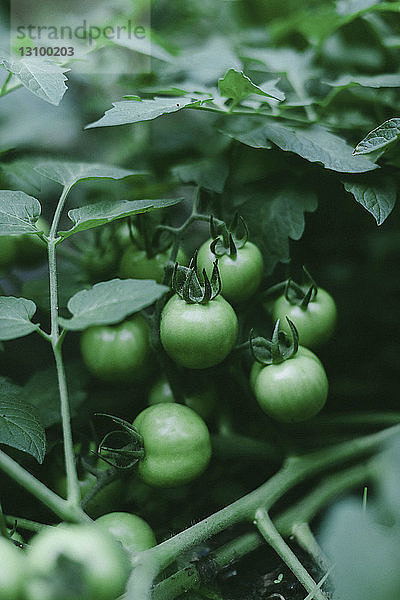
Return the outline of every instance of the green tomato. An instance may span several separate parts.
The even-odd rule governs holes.
[[[26,593],[27,600],[85,600],[115,600],[123,591],[130,571],[128,556],[117,542],[101,528],[94,525],[61,524],[57,527],[43,528],[31,541],[27,554],[30,575],[27,580]]]
[[[209,431],[203,420],[191,409],[183,405],[174,403],[164,403],[148,407],[138,415],[133,424],[136,429],[143,437],[145,456],[139,463],[138,468],[139,475],[144,482],[152,486],[167,488],[185,484],[196,478],[207,468],[211,455],[211,445]]]
[[[300,347],[298,351],[293,357],[278,364],[264,365],[254,363],[250,377],[250,382],[259,405],[266,414],[280,422],[289,423],[295,423],[307,420],[316,415],[324,407],[328,393],[328,380],[323,366],[319,359],[308,348]]]
[[[155,255],[149,259],[146,252],[132,244],[125,249],[122,256],[119,270],[121,278],[146,279],[152,279],[160,283],[163,279],[165,267],[170,257],[170,250]],[[187,258],[181,247],[177,254],[177,262],[182,265],[187,263]]]
[[[7,270],[15,264],[17,253],[17,240],[16,236],[0,236],[0,272]]]
[[[205,304],[190,304],[175,294],[167,303],[162,311],[160,327],[160,336],[163,347],[169,356],[179,365],[193,369],[204,369],[221,363],[228,355],[236,342],[238,331],[238,320],[232,307],[223,297],[219,296]]]
[[[237,304],[241,304],[252,296],[257,290],[261,282],[263,271],[263,257],[258,247],[251,242],[247,241],[243,247],[238,249],[235,257],[224,255],[218,258],[218,264],[222,285],[222,294],[230,303]],[[199,270],[205,269],[210,278],[214,262],[217,258],[210,249],[211,239],[208,239],[200,248],[198,253],[197,262]]]
[[[45,261],[47,253],[47,245],[37,234],[23,234],[16,237],[17,251],[16,262],[18,266],[30,268],[38,265]],[[49,226],[45,219],[40,216],[36,223],[37,229],[44,232],[47,235],[49,231]]]
[[[22,550],[20,550],[11,542],[4,537],[0,537],[0,600],[19,600],[22,596],[24,577],[26,570],[26,557]]]
[[[89,371],[100,380],[114,382],[142,381],[150,374],[152,363],[152,356],[150,348],[148,326],[144,316],[137,314],[130,319],[115,325],[100,325],[91,327],[84,331],[81,337],[81,351],[84,362]]]
[[[319,287],[316,297],[304,308],[292,304],[283,296],[277,299],[272,306],[272,315],[274,320],[280,319],[280,323],[281,329],[291,335],[290,328],[286,320],[286,316],[294,323],[298,331],[299,337],[299,341],[302,345],[313,349],[323,345],[331,338],[335,328],[337,314],[335,302],[330,294]]]
[[[99,525],[121,544],[125,551],[131,555],[148,549],[156,545],[156,540],[153,532],[150,526],[140,517],[134,514],[123,512],[112,512],[99,517],[96,521]]]
[[[215,407],[217,397],[215,388],[211,383],[199,382],[195,380],[189,388],[184,390],[184,399],[187,406],[192,409],[205,420],[209,418]],[[168,382],[165,377],[161,377],[160,379],[156,380],[150,389],[148,399],[149,405],[154,405],[162,403],[171,403],[175,402],[172,390]]]

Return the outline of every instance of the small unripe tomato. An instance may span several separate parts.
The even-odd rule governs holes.
[[[191,385],[184,389],[184,398],[186,406],[192,409],[205,420],[209,418],[215,407],[217,397],[215,388],[210,382],[204,382],[200,383],[195,380]],[[152,405],[163,403],[171,403],[175,402],[172,390],[166,378],[162,377],[156,380],[149,390],[148,403]]]
[[[241,304],[252,296],[257,290],[261,282],[263,271],[263,257],[258,247],[247,240],[243,247],[237,249],[237,255],[232,257],[226,254],[218,257],[211,251],[210,246],[213,240],[209,239],[200,247],[197,258],[197,262],[199,270],[205,269],[209,278],[211,275],[214,261],[218,258],[218,266],[222,284],[222,296],[232,304]]]
[[[146,254],[145,250],[141,250],[131,243],[125,250],[122,256],[119,269],[120,278],[147,279],[152,279],[159,283],[162,281],[165,267],[170,257],[170,250],[156,254],[150,258]],[[182,249],[178,249],[176,261],[182,265],[186,264],[187,258]]]
[[[100,325],[91,327],[85,330],[81,337],[81,351],[84,362],[89,371],[100,380],[115,382],[141,381],[149,375],[152,365],[152,357],[150,349],[148,324],[141,314],[137,314],[128,320],[115,325]]]
[[[272,315],[274,320],[280,319],[280,325],[281,329],[290,335],[290,328],[286,319],[287,316],[295,325],[299,335],[299,341],[302,345],[312,349],[320,347],[330,339],[335,329],[337,313],[336,309],[336,305],[331,295],[322,288],[318,288],[316,296],[308,303],[307,307],[303,308],[296,304],[291,304],[284,295],[277,299],[272,306]]]
[[[16,260],[17,252],[17,245],[16,236],[0,236],[0,272],[5,271],[14,265]]]
[[[204,369],[218,364],[226,358],[235,344],[238,332],[238,322],[237,317],[232,307],[222,296],[218,296],[204,304],[188,303],[176,294],[167,302],[162,312],[160,327],[160,336],[163,347],[169,356],[179,365],[193,369]]]
[[[24,573],[26,573],[26,558],[24,552],[16,547],[14,544],[5,537],[0,537],[0,600],[19,600],[22,596],[24,577]]]
[[[250,382],[257,400],[263,411],[271,417],[283,423],[295,423],[307,420],[316,415],[324,407],[328,393],[328,381],[323,365],[316,355],[306,348],[300,346],[296,354],[292,357],[278,364],[263,365],[259,363],[254,363],[250,377]]]
[[[143,439],[145,455],[140,461],[138,467],[138,474],[145,483],[157,487],[172,487],[185,484],[196,478],[207,468],[211,455],[211,443],[208,428],[199,415],[186,406],[174,403],[164,403],[148,407],[138,415],[133,424]]]
[[[115,539],[120,542],[125,551],[131,555],[148,549],[156,545],[156,540],[153,531],[146,521],[137,515],[125,512],[113,512],[104,515],[96,519],[96,523],[111,535]]]

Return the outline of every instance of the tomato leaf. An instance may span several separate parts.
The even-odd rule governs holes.
[[[76,184],[77,182],[90,179],[101,178],[121,179],[129,176],[138,175],[146,175],[147,171],[132,171],[116,167],[98,163],[88,163],[57,161],[44,161],[39,163],[35,166],[35,170],[42,175],[68,188]]]
[[[38,418],[33,407],[26,403],[22,402],[18,399],[21,389],[8,381],[4,378],[0,378],[0,444],[5,444],[12,447],[32,455],[41,464],[45,456],[46,442],[45,431]]]
[[[36,305],[30,300],[23,298],[18,298],[10,296],[0,296],[0,340],[7,340],[16,339],[30,334],[39,328],[39,324],[32,323],[31,320],[36,311]]]
[[[0,235],[12,235],[28,233],[34,234],[39,232],[35,224],[41,213],[41,205],[37,199],[21,191],[5,190],[0,190]]]
[[[60,402],[57,375],[55,367],[49,368],[35,372],[20,390],[19,399],[34,406],[40,420],[45,429],[53,425],[61,422]],[[87,372],[82,365],[81,361],[75,362],[66,362],[66,371],[68,378],[69,403],[72,417],[76,415],[79,407],[85,400],[87,395],[84,389],[88,377]]]
[[[111,126],[134,123],[154,119],[162,115],[178,111],[190,105],[194,105],[199,102],[187,97],[175,97],[173,98],[157,97],[151,100],[129,100],[113,103],[113,108],[107,111],[101,119],[86,126],[86,129],[105,126]]]
[[[397,185],[395,180],[388,175],[377,177],[374,173],[371,177],[365,176],[362,178],[342,181],[344,188],[353,195],[357,202],[361,204],[365,209],[373,215],[378,225],[382,224],[392,211],[396,203],[397,191]]]
[[[233,69],[229,69],[225,75],[219,79],[218,84],[219,90],[222,96],[232,99],[236,103],[248,97],[249,95],[254,94],[265,96],[281,101],[285,99],[285,95],[274,87],[277,80],[272,81],[272,85],[267,82],[264,86],[265,90],[256,85],[241,71]]]
[[[400,118],[393,118],[384,122],[376,128],[369,132],[356,146],[353,152],[354,155],[361,155],[371,153],[380,150],[386,150],[388,146],[398,141],[400,137]]]
[[[166,286],[158,284],[154,280],[114,279],[109,281],[98,283],[88,290],[83,290],[74,295],[68,303],[68,308],[74,317],[70,319],[59,318],[60,325],[69,330],[82,330],[97,324],[110,324],[119,322],[128,316],[149,306],[169,290]]]
[[[143,213],[158,209],[169,207],[178,204],[182,199],[177,198],[173,199],[166,199],[132,200],[134,201],[121,200],[117,202],[107,201],[92,204],[81,208],[73,209],[68,212],[68,216],[75,225],[70,230],[58,232],[61,237],[66,238],[78,232],[97,227],[121,218],[127,217],[131,215]]]
[[[53,61],[48,59],[32,58],[24,58],[17,60],[8,60],[4,58],[2,61],[3,66],[10,72],[19,79],[23,86],[40,98],[51,104],[58,105],[67,89],[65,82],[68,78],[63,74],[71,69],[62,67]]]
[[[172,172],[176,176],[184,183],[195,183],[201,187],[218,193],[222,193],[229,171],[229,166],[224,157],[214,157],[211,159],[203,159],[173,167]]]

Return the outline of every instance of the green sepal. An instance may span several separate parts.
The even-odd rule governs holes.
[[[249,347],[254,360],[264,365],[279,364],[291,358],[297,353],[299,345],[299,338],[297,330],[293,322],[286,316],[291,332],[290,338],[284,331],[279,330],[280,322],[279,318],[276,322],[271,340],[260,337],[254,339],[254,330],[251,330],[249,336]]]
[[[202,281],[200,281],[197,270],[197,251],[190,262],[189,267],[184,267],[175,262],[175,265],[172,280],[172,289],[184,300],[190,304],[196,303],[201,304],[205,304],[212,300],[221,292],[222,286],[221,280],[217,264],[217,259],[214,263],[211,279],[208,276],[204,268],[202,272]]]

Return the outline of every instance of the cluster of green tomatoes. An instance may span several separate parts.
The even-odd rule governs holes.
[[[162,309],[159,330],[161,346],[179,369],[188,369],[188,380],[194,379],[193,373],[219,365],[228,357],[236,345],[238,334],[238,313],[259,288],[263,274],[263,260],[259,247],[247,240],[239,245],[224,247],[222,238],[207,240],[198,251],[194,267],[183,268],[187,282],[172,286],[175,291]],[[261,408],[267,415],[280,422],[293,423],[312,418],[324,406],[328,392],[328,380],[322,363],[311,350],[325,343],[333,333],[336,319],[336,304],[327,292],[314,286],[307,296],[305,289],[296,300],[285,292],[268,305],[274,320],[281,324],[276,341],[266,342],[269,356],[255,348],[253,353],[255,360],[250,376],[250,385]],[[216,400],[215,389],[204,392],[185,394],[186,405],[176,403],[169,383],[165,378],[156,380],[150,388],[149,406],[138,415],[133,424],[143,441],[144,457],[139,461],[138,474],[149,485],[163,487],[185,484],[201,474],[207,466],[211,455],[210,435],[203,418],[209,415]],[[148,323],[142,314],[136,314],[127,320],[115,325],[90,327],[81,336],[81,352],[85,365],[94,376],[105,381],[138,381],[148,379],[154,371],[154,358],[150,347]],[[134,278],[156,277],[160,282],[168,257],[167,253],[152,259],[147,271],[145,253],[137,263],[132,245],[123,254],[124,275]],[[294,335],[290,322],[294,323],[296,342],[290,349],[287,339]],[[196,277],[193,294],[187,292]],[[217,279],[221,287],[215,291]],[[218,276],[214,275],[217,263]]]

